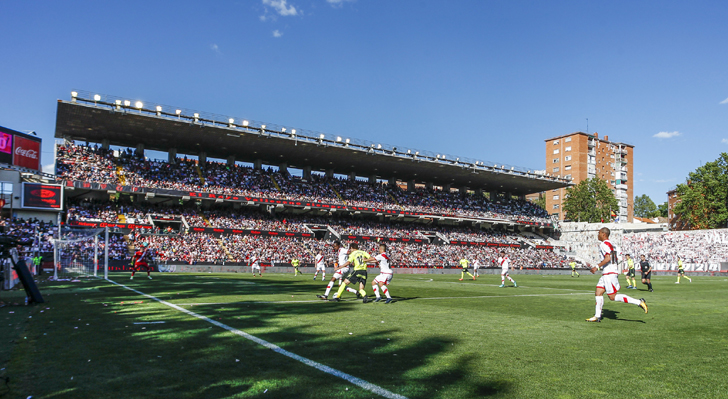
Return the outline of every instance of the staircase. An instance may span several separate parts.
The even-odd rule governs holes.
[[[342,196],[338,193],[330,182],[327,182],[327,183],[331,189],[336,195],[343,204],[348,205],[347,203]]]
[[[126,185],[126,180],[124,175],[122,166],[117,166],[116,169],[117,178],[122,186]]]
[[[271,175],[270,178],[274,186],[278,192],[282,192],[282,190],[273,175]]]
[[[204,185],[205,184],[205,180],[201,170],[199,166],[199,164],[195,164],[195,168],[198,175],[200,181],[200,185]]]
[[[404,207],[400,204],[392,194],[388,191],[387,190],[387,194],[393,202],[395,204],[403,211],[405,211]]]
[[[233,263],[234,259],[228,248],[227,248],[223,239],[218,237],[216,239],[221,248],[225,253],[229,261]],[[210,222],[208,218],[206,217],[204,213],[198,213],[198,215],[202,218],[205,223],[206,227],[214,227]],[[199,167],[198,170],[199,172]]]

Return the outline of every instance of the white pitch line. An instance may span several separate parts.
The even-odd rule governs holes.
[[[162,324],[167,323],[164,321],[156,321],[152,322],[134,322],[133,324],[137,325],[138,324]]]
[[[500,295],[480,296],[458,297],[442,297],[420,298],[415,298],[421,300],[432,300],[455,299],[467,299],[490,298],[499,298],[522,297],[534,297],[557,296],[580,295],[594,294],[587,292],[581,293],[575,293],[553,294],[530,294],[508,295]]]
[[[111,280],[106,280],[114,284],[182,312],[199,319],[203,320],[263,346],[285,356],[298,361],[304,364],[347,381],[362,388],[377,394],[386,398],[397,399],[407,399],[405,396],[394,393],[374,384],[306,358],[286,350],[276,345],[247,333],[201,315],[150,295]]]

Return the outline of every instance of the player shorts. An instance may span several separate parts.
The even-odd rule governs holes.
[[[138,271],[140,267],[145,267],[143,268],[148,269],[150,268],[148,264],[149,263],[143,262],[136,262],[133,267],[135,267]]]
[[[684,275],[684,269],[678,269],[677,272],[679,275]]]
[[[366,284],[367,278],[367,271],[365,270],[352,270],[346,277],[346,279],[350,281],[350,283],[354,284],[359,283]]]
[[[325,271],[325,266],[316,266],[316,271]]]
[[[251,266],[251,267],[253,270],[258,269],[256,270],[261,270],[260,266],[259,265],[257,266]]]
[[[349,272],[349,268],[347,267],[335,272],[333,276],[334,279],[342,279],[347,276]]]
[[[618,275],[615,273],[613,274],[602,275],[599,280],[597,284],[597,288],[601,288],[605,289],[606,293],[609,295],[619,292],[620,286],[618,279]]]
[[[633,269],[629,269],[627,273],[626,272],[626,276],[633,278],[635,277],[635,270]]]
[[[508,275],[509,273],[509,272],[508,268],[504,268],[506,269],[502,269],[501,274],[502,275]]]
[[[651,272],[647,273],[644,273],[643,271],[641,279],[642,278],[643,279],[651,279]]]
[[[391,281],[393,277],[393,274],[389,273],[381,273],[372,281],[378,283],[380,282],[386,285],[388,285]]]

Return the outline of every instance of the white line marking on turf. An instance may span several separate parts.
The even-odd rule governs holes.
[[[553,294],[530,294],[508,295],[500,295],[480,296],[458,297],[442,297],[420,298],[415,298],[421,300],[431,300],[454,299],[465,299],[488,298],[499,298],[522,297],[533,297],[556,296],[581,295],[586,295],[590,294],[593,295],[593,293],[585,292],[583,293],[575,293]]]
[[[132,324],[162,324],[167,323],[164,321],[156,321],[152,322],[135,322]]]
[[[298,361],[304,364],[347,381],[362,388],[387,398],[398,399],[407,399],[405,396],[393,393],[383,388],[356,377],[303,357],[288,351],[276,345],[256,337],[252,335],[186,309],[124,285],[111,280],[106,280],[111,283],[131,291],[199,319],[203,320],[263,346],[285,356]]]

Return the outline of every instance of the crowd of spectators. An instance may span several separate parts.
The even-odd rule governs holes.
[[[240,165],[209,161],[201,165],[195,160],[177,158],[174,164],[162,161],[145,159],[137,156],[130,149],[118,151],[104,150],[97,146],[86,146],[67,143],[58,146],[57,167],[59,176],[64,179],[131,185],[135,186],[281,199],[393,210],[402,210],[434,214],[478,218],[495,218],[522,221],[549,222],[549,215],[545,210],[528,201],[502,198],[489,200],[484,196],[471,193],[463,194],[423,188],[417,188],[412,192],[381,183],[371,183],[348,179],[330,178],[314,173],[308,180],[279,171],[256,169]]]
[[[25,241],[32,241],[33,245],[23,248],[31,252],[41,251],[39,252],[47,252],[52,251],[53,246],[50,240],[57,235],[57,226],[52,223],[46,222],[33,218],[29,219],[17,218],[5,219],[0,220],[0,228],[3,234]]]
[[[623,244],[622,249],[623,255],[628,253],[633,257],[639,259],[639,255],[645,255],[648,260],[655,263],[676,264],[679,256],[685,263],[695,263],[704,264],[728,261],[728,230],[724,229],[716,230],[680,231],[657,233],[645,233],[625,234],[622,239]]]

